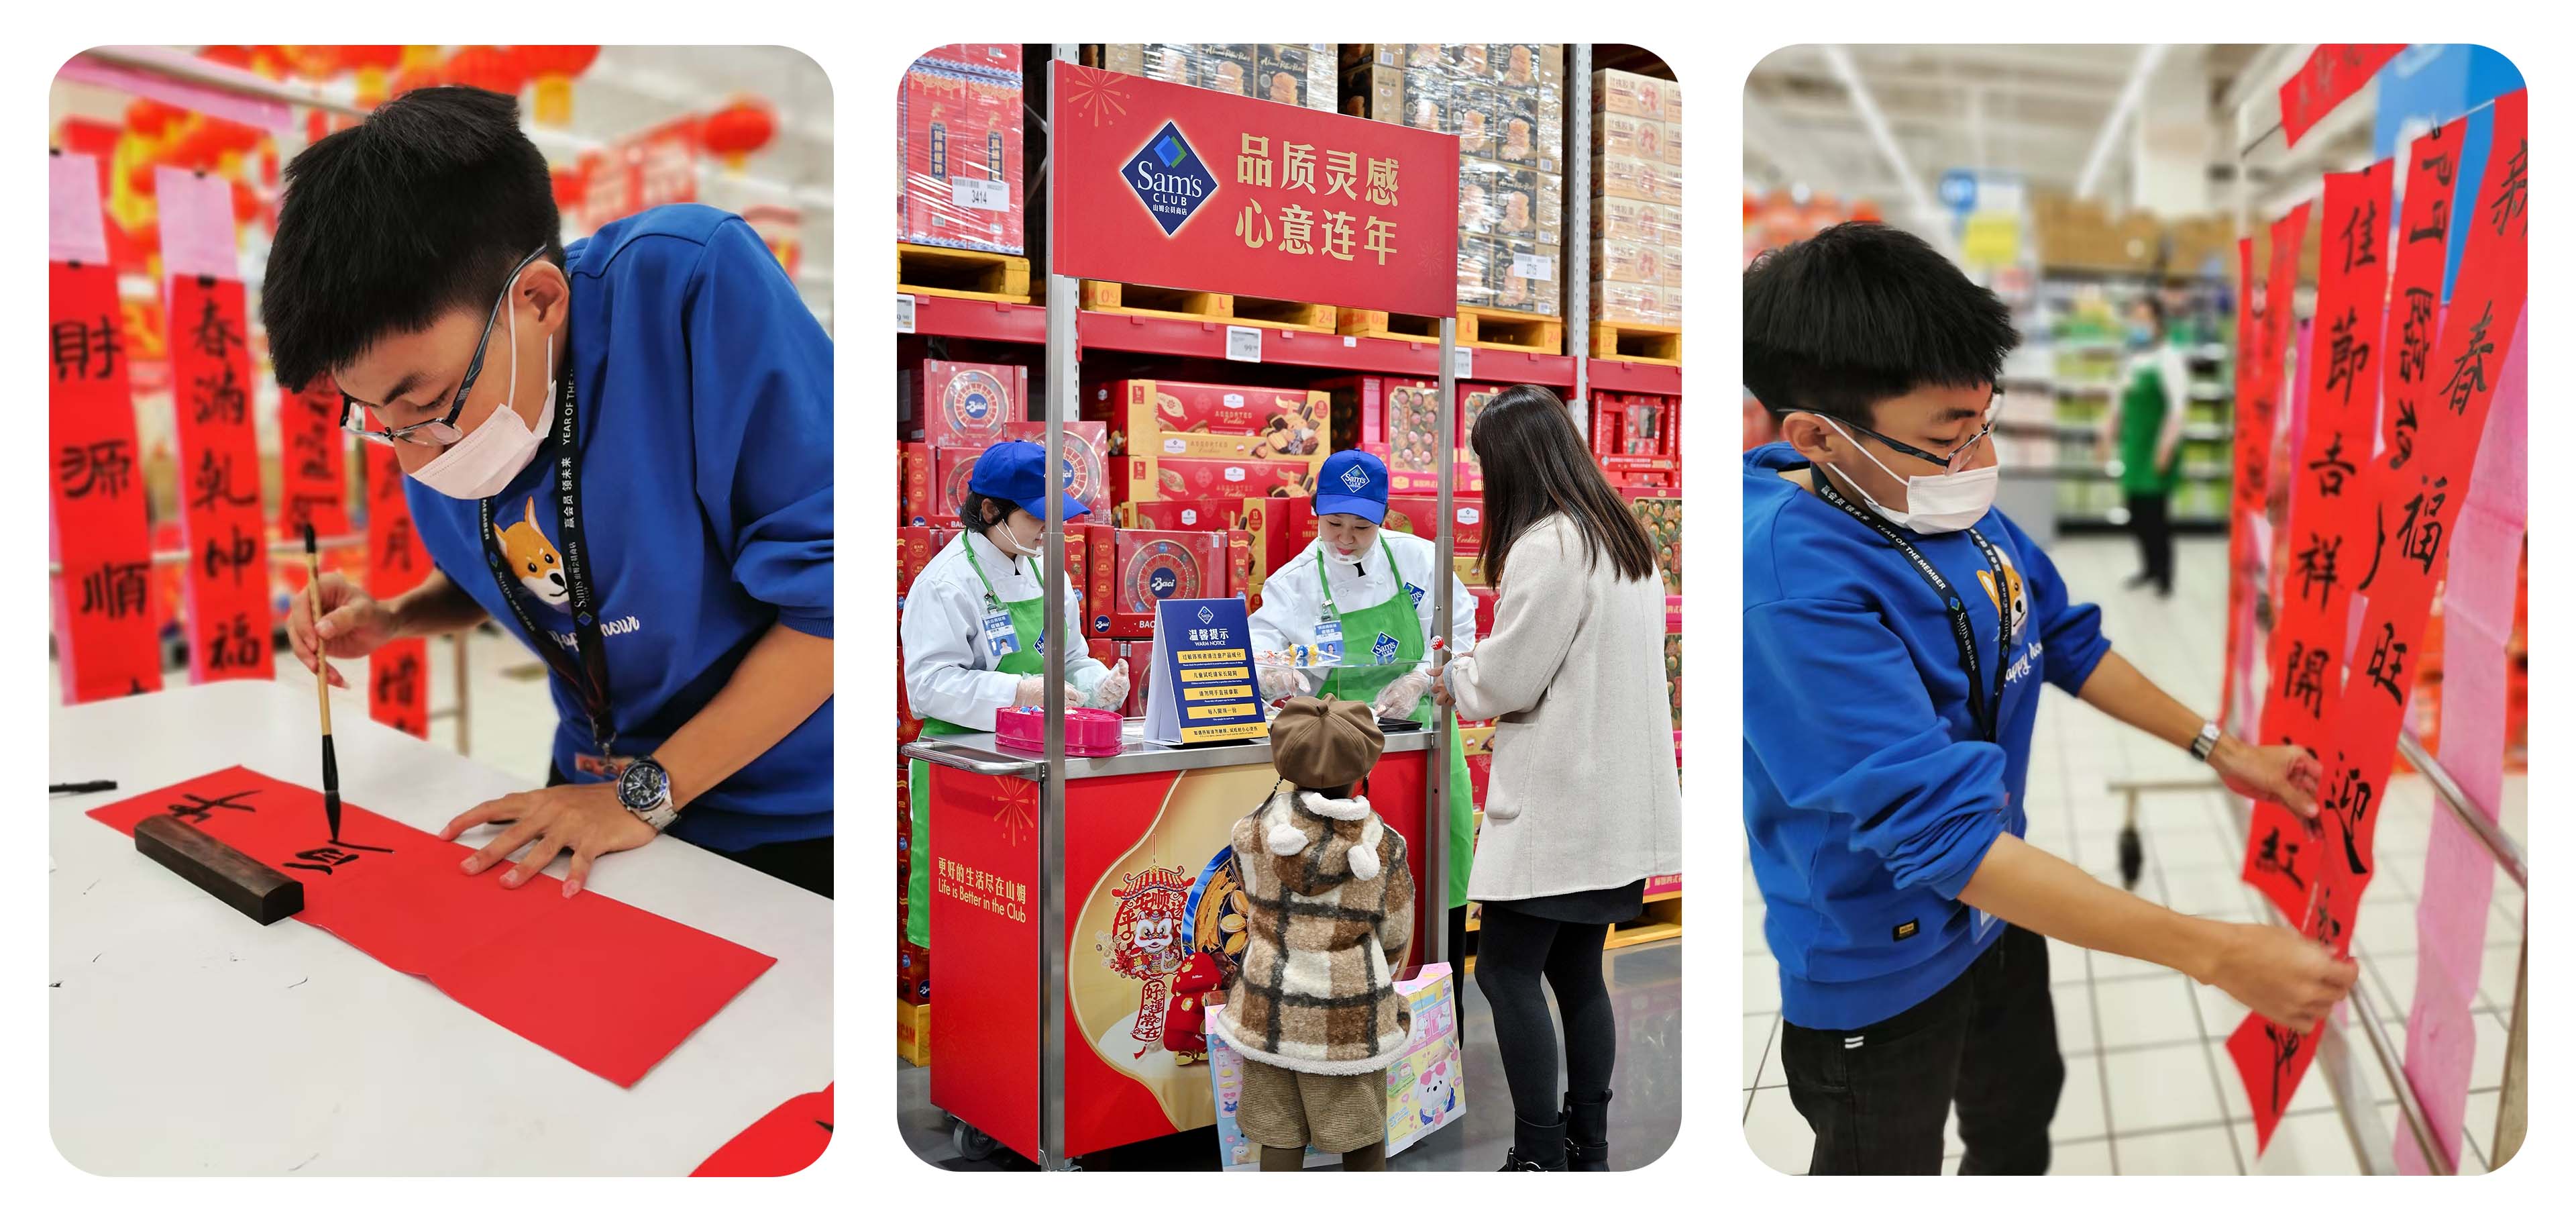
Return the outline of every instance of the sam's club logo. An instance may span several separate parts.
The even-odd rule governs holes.
[[[1379,666],[1393,663],[1400,652],[1399,641],[1392,635],[1381,632],[1372,644],[1372,652]]]
[[[1167,237],[1175,234],[1215,192],[1218,183],[1174,123],[1167,121],[1157,134],[1131,157],[1124,177]]]
[[[1362,467],[1355,464],[1346,469],[1345,473],[1341,476],[1341,480],[1348,490],[1355,494],[1362,492],[1368,486],[1370,479]]]

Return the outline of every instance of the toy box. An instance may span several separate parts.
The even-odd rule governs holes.
[[[1023,96],[1015,73],[1009,80],[920,60],[906,73],[899,96],[897,241],[1020,255],[1026,252],[1022,138]]]
[[[1113,496],[1118,502],[1146,503],[1170,500],[1210,501],[1264,496],[1293,497],[1311,494],[1315,465],[1306,461],[1276,461],[1155,457],[1111,457]]]
[[[1171,598],[1190,599],[1225,595],[1227,567],[1226,537],[1223,533],[1147,530],[1119,530],[1115,535],[1116,557],[1115,608],[1120,614],[1152,614],[1158,601]]]
[[[1064,424],[1063,458],[1066,470],[1066,492],[1078,499],[1096,515],[1106,517],[1111,507],[1107,465],[1107,425],[1094,421],[1073,421]],[[1022,421],[1003,425],[1002,439],[1026,441],[1043,445],[1047,426],[1041,421]]]
[[[924,360],[918,377],[923,439],[932,448],[980,449],[1002,439],[1007,425],[1027,419],[1027,369],[1019,366]]]

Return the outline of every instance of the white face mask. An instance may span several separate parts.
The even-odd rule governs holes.
[[[516,327],[510,323],[510,395],[482,424],[410,476],[439,493],[460,500],[488,499],[508,486],[530,463],[554,425],[557,399],[551,355],[552,340],[546,340],[546,404],[540,424],[533,430],[515,410],[516,362]]]
[[[1376,537],[1373,533],[1370,538],[1353,553],[1344,554],[1330,536],[1320,536],[1318,542],[1323,556],[1333,564],[1348,566],[1362,564],[1373,550],[1376,543]]]
[[[1965,530],[1981,520],[1992,508],[2000,478],[2001,464],[1944,475],[1901,477],[1876,458],[1859,439],[1829,417],[1819,416],[1842,433],[1875,465],[1906,484],[1906,508],[1901,511],[1882,506],[1851,482],[1863,503],[1894,524],[1920,534],[1931,535]]]

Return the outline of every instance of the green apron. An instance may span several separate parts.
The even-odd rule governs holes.
[[[1320,551],[1315,563],[1327,610],[1338,627],[1341,658],[1376,657],[1381,636],[1393,641],[1386,664],[1339,667],[1330,672],[1321,691],[1342,700],[1373,702],[1379,691],[1414,667],[1424,665],[1426,653],[1421,612],[1381,536],[1379,546],[1386,554],[1389,575],[1399,588],[1388,600],[1377,606],[1346,613],[1335,604]],[[1451,806],[1447,828],[1449,908],[1465,906],[1474,849],[1472,794],[1461,741],[1453,727],[1448,751]],[[1412,720],[1428,725],[1433,721],[1436,706],[1427,692],[1414,709]],[[1327,645],[1323,634],[1317,634],[1317,646]]]
[[[928,920],[931,900],[930,859],[927,836],[929,764],[917,759],[910,762],[909,775],[911,821],[910,870],[904,899],[909,907],[906,919],[906,939],[926,951],[930,946]],[[994,671],[1016,675],[1042,674],[1045,668],[1041,642],[1031,636],[1044,634],[1044,594],[1025,601],[1000,605],[1010,621],[1014,648],[997,659]],[[928,737],[984,732],[980,728],[924,717],[921,733]],[[970,548],[965,548],[961,550],[985,588],[986,624],[992,619],[998,600]],[[991,641],[996,634],[989,628],[977,635],[979,640]]]
[[[2156,363],[2133,374],[2123,388],[2120,406],[2119,454],[2122,462],[2122,489],[2126,494],[2156,496],[2169,495],[2180,479],[2180,456],[2171,469],[2160,471],[2155,464],[2158,440],[2166,419],[2168,405],[2161,363]]]

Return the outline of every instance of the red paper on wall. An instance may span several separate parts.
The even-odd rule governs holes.
[[[128,835],[143,819],[164,814],[181,819],[303,884],[306,904],[297,919],[329,932],[394,970],[427,979],[458,1003],[619,1086],[631,1086],[770,966],[775,958],[590,891],[565,899],[557,878],[541,875],[516,890],[503,888],[493,870],[468,878],[458,863],[471,850],[354,806],[345,807],[336,842],[329,833],[318,792],[235,767],[89,811],[90,816]]]
[[[184,579],[192,682],[273,678],[269,642],[273,623],[265,521],[256,438],[250,408],[252,381],[246,333],[244,289],[240,281],[185,275],[169,280],[177,451],[180,471],[183,539],[190,559]]]
[[[402,485],[404,476],[392,448],[370,442],[364,445],[367,454],[368,530],[367,590],[375,598],[385,601],[416,586],[429,574],[429,558],[417,535]],[[426,665],[427,639],[409,638],[389,643],[369,656],[369,718],[424,740],[428,737],[430,675]]]
[[[2223,731],[2240,736],[2236,725],[2242,657],[2248,637],[2245,604],[2251,582],[2248,553],[2252,542],[2252,512],[2246,505],[2241,472],[2229,504],[2229,534],[2227,623],[2219,720]],[[2254,406],[2256,370],[2250,354],[2255,346],[2253,240],[2249,236],[2238,240],[2238,273],[2236,295],[2237,347],[2245,352],[2236,359],[2232,396],[2248,404],[2235,409],[2234,448],[2239,471],[2247,465],[2257,423],[2270,417],[2259,417]]]
[[[161,663],[150,591],[149,536],[130,390],[126,344],[113,269],[104,264],[49,261],[48,341],[49,437],[52,536],[60,571],[52,588],[64,702],[74,704],[160,689]]]
[[[2265,512],[2272,492],[2272,448],[2280,421],[2279,404],[2286,376],[2283,360],[2292,326],[2293,302],[2301,244],[2307,223],[2308,203],[2301,203],[2269,226],[2269,264],[2260,319],[2254,324],[2253,391],[2247,398],[2252,423],[2240,415],[2238,463],[2235,485],[2237,512],[2249,523],[2248,556],[2263,558],[2259,566],[2248,564],[2248,575],[2266,575],[2274,560],[2268,551],[2258,550],[2249,533],[2252,518]],[[2241,878],[2261,889],[2291,919],[2306,918],[2307,885],[2314,884],[2315,843],[2289,840],[2305,824],[2279,802],[2252,802],[2252,835],[2257,836]],[[2269,649],[2261,633],[2248,631],[2242,638],[2257,649]],[[2260,836],[2282,836],[2264,852]],[[2270,740],[2258,719],[2257,743]],[[2265,582],[2268,578],[2253,578],[2248,586]]]
[[[777,1177],[795,1174],[818,1160],[830,1143],[834,1132],[833,1087],[829,1085],[821,1091],[797,1096],[776,1107],[723,1146],[692,1171],[692,1177]]]
[[[2319,44],[2300,71],[2278,89],[2286,145],[2293,147],[2316,122],[2368,82],[2374,73],[2405,48],[2405,44]]]
[[[350,522],[346,496],[346,437],[340,423],[343,402],[334,382],[327,377],[317,379],[300,392],[280,392],[278,418],[283,455],[279,531],[293,539],[309,522],[321,538],[348,534]],[[291,589],[301,591],[304,579],[301,564],[292,564],[284,576]]]
[[[2416,139],[2407,149],[2404,199],[2396,240],[2396,259],[2391,275],[2381,371],[2384,402],[2374,447],[2390,471],[2407,470],[2420,428],[2420,407],[2432,393],[2430,357],[2441,326],[2441,296],[2456,175],[2468,120],[2461,117]]]

